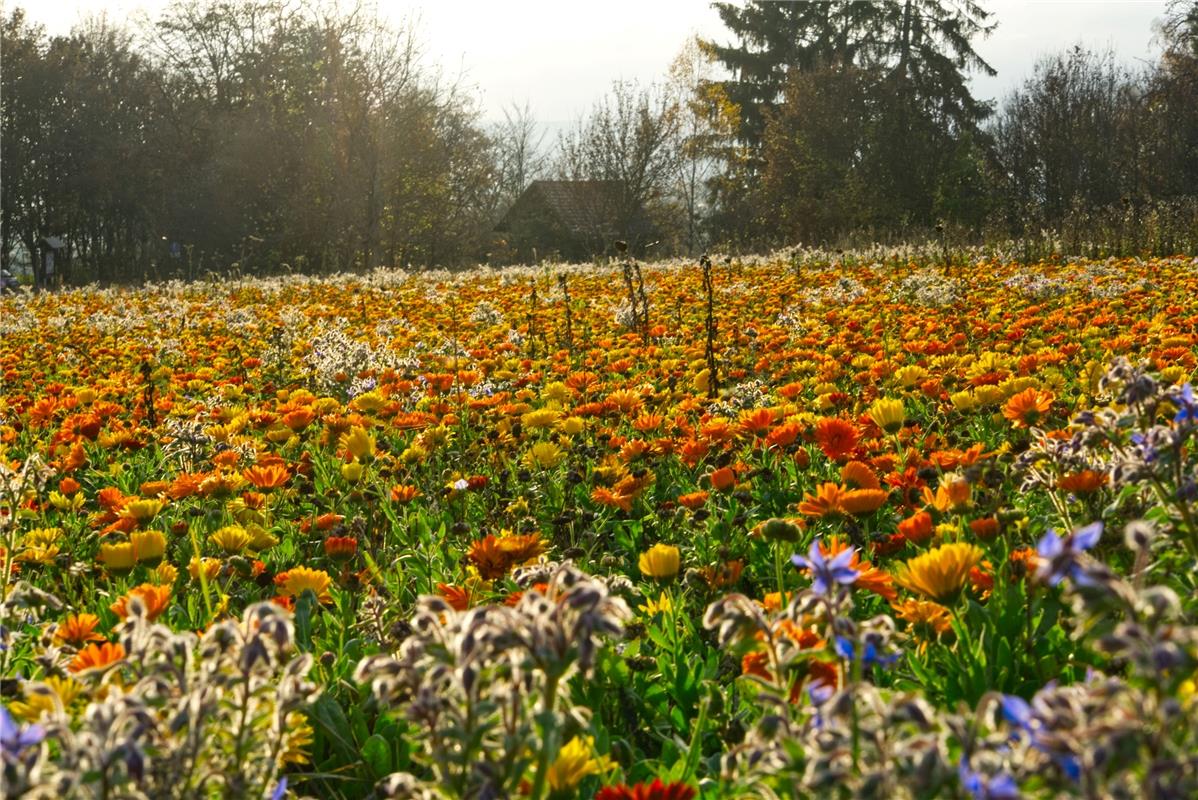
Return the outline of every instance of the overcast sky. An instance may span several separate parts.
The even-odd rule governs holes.
[[[615,78],[656,81],[690,35],[728,39],[715,11],[706,0],[601,0],[533,0],[433,2],[377,1],[383,14],[395,20],[417,19],[427,59],[476,89],[486,120],[501,119],[503,107],[528,102],[536,118],[554,130],[584,114]],[[1112,47],[1123,61],[1148,60],[1156,55],[1153,22],[1164,13],[1165,0],[1139,0],[1004,2],[982,2],[994,14],[999,26],[989,39],[976,43],[977,50],[999,72],[995,78],[974,77],[973,88],[980,100],[998,97],[1027,77],[1038,57],[1080,43],[1093,47]],[[122,21],[141,10],[152,15],[167,5],[165,0],[7,0],[5,6],[21,5],[52,34],[67,33],[81,17],[104,12],[111,20]]]

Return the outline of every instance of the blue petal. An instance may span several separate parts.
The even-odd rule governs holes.
[[[1074,782],[1080,781],[1081,775],[1081,765],[1079,760],[1075,756],[1061,756],[1057,758],[1058,763],[1067,776]]]
[[[277,786],[271,796],[271,800],[282,800],[286,793],[288,783],[288,779],[284,775],[279,781]]]
[[[1063,550],[1063,544],[1061,538],[1057,536],[1055,532],[1050,528],[1038,542],[1037,547],[1037,552],[1040,557],[1046,559],[1051,559],[1060,554]]]
[[[853,660],[855,649],[852,641],[845,637],[839,636],[835,638],[834,648],[836,653],[847,660]]]
[[[1003,716],[1010,722],[1022,727],[1026,728],[1032,717],[1032,710],[1030,704],[1018,696],[1010,695],[1002,695],[1001,705]]]
[[[855,548],[848,548],[839,553],[827,562],[829,569],[834,571],[849,568],[856,550]]]
[[[1097,544],[1103,532],[1103,521],[1098,521],[1075,531],[1072,535],[1074,548],[1075,551],[1088,550]]]

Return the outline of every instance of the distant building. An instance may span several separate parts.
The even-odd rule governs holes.
[[[653,239],[654,228],[643,208],[638,205],[630,207],[624,197],[623,184],[617,181],[581,181],[539,180],[531,183],[512,205],[496,226],[495,231],[504,235],[508,250],[515,261],[526,261],[555,256],[567,261],[587,260],[597,255],[614,253],[616,240],[626,241],[636,254]]]

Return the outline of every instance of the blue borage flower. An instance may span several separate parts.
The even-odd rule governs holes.
[[[1198,424],[1198,403],[1194,396],[1193,389],[1191,383],[1186,383],[1172,399],[1178,405],[1178,410],[1173,420],[1177,424]]]
[[[1060,737],[1049,736],[1050,732],[1032,705],[1018,696],[1010,695],[1003,695],[1000,703],[1003,717],[1017,729],[1016,736],[1020,732],[1028,735],[1033,747],[1050,756],[1070,780],[1077,782],[1081,777],[1081,763],[1077,756],[1070,752],[1060,750]],[[1054,684],[1050,684],[1045,688],[1051,688]]]
[[[1074,531],[1063,537],[1058,536],[1053,529],[1049,529],[1037,544],[1037,552],[1041,560],[1037,575],[1040,580],[1046,581],[1049,585],[1056,586],[1063,578],[1068,577],[1078,586],[1091,586],[1095,583],[1086,570],[1080,559],[1082,554],[1096,545],[1101,537],[1103,530],[1103,523],[1099,521]]]
[[[899,658],[899,654],[882,654],[874,642],[867,641],[865,645],[862,660],[863,667],[868,667],[876,665],[884,667],[891,665]],[[834,648],[836,653],[847,660],[851,661],[855,660],[856,650],[855,643],[847,637],[839,636],[835,638]]]
[[[962,757],[958,771],[960,780],[963,787],[974,800],[1017,800],[1020,796],[1017,784],[1012,776],[1006,773],[1000,773],[989,776],[984,776],[980,773],[972,770],[966,757]]]
[[[818,594],[829,595],[836,584],[850,585],[856,581],[859,576],[859,571],[849,566],[856,551],[855,547],[846,549],[829,559],[825,557],[817,541],[811,543],[807,556],[792,555],[791,562],[797,567],[810,570],[813,580],[812,589]]]
[[[39,725],[19,726],[5,707],[0,706],[0,750],[3,754],[3,760],[7,763],[10,759],[14,761],[21,759],[24,751],[41,743],[45,738],[46,734],[44,729]]]

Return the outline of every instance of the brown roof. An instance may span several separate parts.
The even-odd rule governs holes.
[[[615,228],[622,201],[622,181],[581,180],[538,180],[532,182],[512,206],[497,227],[500,231],[507,229],[511,217],[539,199],[559,220],[570,233],[589,235],[602,231],[606,232]],[[634,217],[633,225],[637,230],[650,228],[642,209],[638,209]]]

